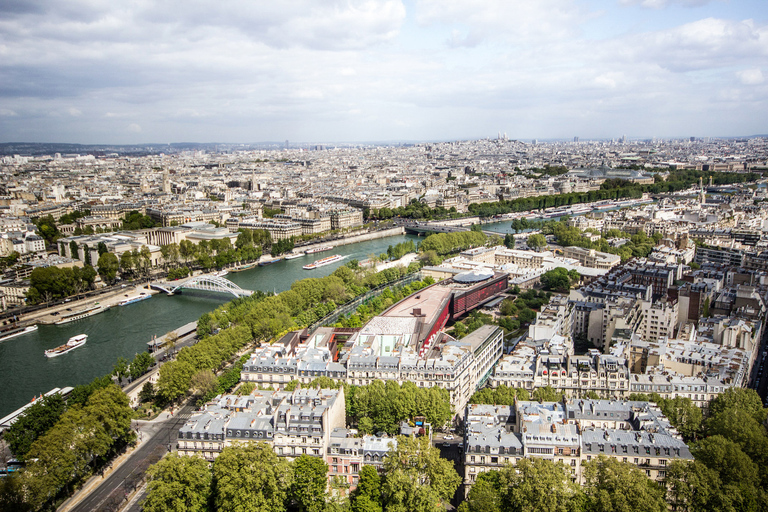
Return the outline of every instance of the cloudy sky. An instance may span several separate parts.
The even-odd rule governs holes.
[[[411,0],[3,0],[0,4],[0,141],[107,143],[196,142],[441,140],[486,137],[505,131],[510,138],[591,138],[749,135],[768,132],[768,2],[764,0]]]

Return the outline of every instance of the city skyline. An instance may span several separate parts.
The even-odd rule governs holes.
[[[501,2],[377,0],[315,4],[298,0],[277,5],[142,4],[117,2],[8,2],[0,6],[0,141],[97,144],[130,144],[188,142],[252,143],[256,141],[417,141],[477,139],[505,134],[511,139],[581,140],[748,136],[767,133],[768,12],[758,1],[653,0]]]

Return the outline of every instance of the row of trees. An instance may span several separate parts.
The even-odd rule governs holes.
[[[147,352],[139,352],[130,363],[125,357],[119,357],[113,368],[112,375],[116,377],[120,383],[125,378],[130,378],[131,380],[135,380],[147,372],[155,363],[155,359]]]
[[[128,398],[118,387],[111,383],[90,393],[83,405],[70,399],[65,411],[60,403],[47,402],[43,412],[47,419],[44,434],[32,422],[32,418],[45,419],[38,411],[22,419],[37,435],[27,447],[26,439],[24,445],[14,444],[14,448],[20,451],[28,449],[24,457],[28,463],[22,472],[5,478],[0,486],[0,504],[4,509],[17,511],[36,510],[52,504],[69,493],[72,487],[95,472],[117,451],[134,440],[135,434],[130,427],[133,411],[130,407]],[[61,413],[54,423],[50,425],[55,413]]]
[[[356,308],[354,312],[344,317],[340,318],[336,325],[339,327],[361,327],[372,318],[409,295],[421,289],[434,283],[433,278],[427,277],[422,281],[415,281],[409,284],[383,290],[381,294],[370,299]],[[381,283],[375,286],[379,286],[404,277],[407,273],[411,273],[415,271],[417,265],[413,264],[407,269],[400,267],[385,270],[375,275],[381,276]]]
[[[654,184],[640,184],[629,182],[625,180],[608,180],[602,185],[601,189],[584,192],[520,198],[489,203],[478,203],[470,204],[468,208],[471,214],[486,217],[514,212],[522,212],[553,207],[606,200],[612,200],[626,198],[640,198],[643,193],[659,194],[679,191],[685,189],[698,182],[700,177],[707,179],[712,174],[715,184],[725,184],[753,182],[760,178],[760,174],[754,173],[711,173],[703,171],[687,170],[670,170],[666,179],[657,174]]]
[[[157,393],[164,402],[171,402],[185,395],[191,390],[193,379],[202,379],[204,374],[218,370],[241,349],[251,342],[252,338],[248,327],[240,325],[223,330],[216,335],[205,337],[196,344],[180,350],[176,360],[165,363],[160,367],[157,385]]]
[[[250,443],[226,447],[211,465],[201,458],[170,455],[151,467],[147,497],[142,506],[146,512],[174,511],[181,512],[227,511],[278,512],[289,510],[300,512],[379,512],[384,511],[437,512],[443,510],[460,483],[460,478],[449,461],[443,459],[425,436],[419,439],[399,437],[397,447],[385,458],[383,475],[379,475],[375,468],[366,465],[361,469],[357,488],[349,498],[346,494],[348,483],[332,481],[330,494],[327,490],[327,465],[322,459],[303,455],[291,462],[277,456],[267,443]]]
[[[451,419],[452,411],[449,392],[441,388],[420,388],[410,381],[400,385],[395,381],[375,381],[365,386],[351,386],[346,390],[347,414],[351,424],[356,424],[362,433],[374,433],[382,431],[393,434],[399,431],[400,422],[419,416],[424,416],[429,423],[438,428],[446,424]]]
[[[70,267],[66,268],[52,267],[37,267],[30,273],[30,287],[26,297],[32,303],[40,303],[63,298],[92,289],[97,274],[95,269],[89,265],[82,267]]]
[[[452,218],[459,218],[465,215],[458,213],[455,207],[447,209],[443,207],[439,207],[432,208],[427,204],[414,199],[405,207],[399,207],[392,209],[386,207],[376,210],[371,210],[366,213],[364,218],[371,219],[387,220],[394,217],[398,217],[414,219],[434,220]]]
[[[481,473],[472,487],[467,500],[460,505],[459,512],[507,512],[528,511],[557,512],[664,512],[668,510],[664,489],[648,478],[645,473],[630,465],[601,455],[597,459],[584,463],[582,468],[585,484],[580,486],[572,480],[571,468],[562,463],[536,457],[522,459],[515,465],[509,465],[501,469]]]
[[[484,246],[486,238],[482,232],[476,231],[469,231],[467,232],[443,233],[431,234],[420,243],[419,248],[419,252],[435,251],[437,255],[445,255],[459,252],[474,247]]]
[[[450,396],[446,389],[438,388],[420,388],[411,382],[405,382],[401,385],[394,381],[375,381],[370,384],[361,386],[350,385],[327,377],[320,377],[313,380],[307,387],[312,388],[335,389],[343,388],[345,392],[345,402],[347,417],[347,424],[356,426],[364,434],[371,434],[383,431],[391,435],[398,433],[401,422],[409,421],[415,417],[424,416],[427,422],[437,428],[441,427],[449,421],[452,415]],[[284,387],[285,391],[292,391],[302,386],[297,381],[293,380]],[[246,393],[241,385],[237,393]]]
[[[411,240],[410,240],[396,244],[395,246],[389,245],[387,249],[387,258],[391,260],[397,260],[409,253],[412,253],[417,251],[416,244]]]

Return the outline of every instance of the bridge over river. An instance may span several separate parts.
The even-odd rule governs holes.
[[[157,282],[150,284],[151,288],[164,292],[170,295],[186,290],[193,290],[207,292],[230,294],[236,297],[250,296],[254,291],[242,289],[237,285],[223,277],[213,274],[202,274],[197,276],[170,282]]]
[[[401,224],[407,233],[415,234],[419,235],[437,233],[445,233],[466,232],[471,230],[470,226],[454,225],[450,225],[434,221],[432,222],[405,222]],[[499,235],[498,232],[483,230],[482,232],[487,235]]]

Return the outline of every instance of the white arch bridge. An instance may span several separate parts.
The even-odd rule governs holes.
[[[151,284],[152,288],[162,291],[170,295],[182,290],[193,290],[207,292],[221,293],[230,294],[236,297],[250,296],[253,292],[249,290],[242,289],[237,285],[226,279],[215,275],[204,274],[187,279],[173,286],[169,283],[155,283]]]

